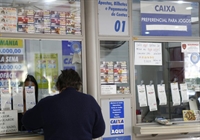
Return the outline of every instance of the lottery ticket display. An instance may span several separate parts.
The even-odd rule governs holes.
[[[0,7],[0,32],[18,32],[27,33],[48,34],[63,34],[61,35],[68,34],[76,34],[80,35],[81,33],[81,29],[80,12],[77,12],[76,8],[68,11],[71,11],[69,12],[58,11],[44,10],[33,10],[21,8],[20,9],[5,7]]]
[[[128,82],[127,77],[127,66],[126,61],[102,61],[100,65],[101,79],[101,84],[115,84],[117,89],[116,90],[118,94],[128,94],[130,93],[129,86],[126,86]]]

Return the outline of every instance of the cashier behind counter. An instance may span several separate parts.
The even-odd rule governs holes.
[[[24,83],[23,87],[24,86],[23,94],[24,108],[24,112],[22,113],[18,113],[18,130],[21,131],[26,131],[26,130],[22,123],[22,119],[23,115],[26,111],[26,102],[25,87],[27,87],[34,86],[35,88],[35,102],[37,105],[38,99],[38,85],[36,79],[31,75],[27,75],[26,79],[25,79]]]

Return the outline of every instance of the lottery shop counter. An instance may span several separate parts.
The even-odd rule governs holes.
[[[44,140],[44,139],[43,135],[39,134],[28,133],[24,132],[23,133],[21,132],[17,132],[19,133],[5,134],[1,134],[0,136],[0,140]]]

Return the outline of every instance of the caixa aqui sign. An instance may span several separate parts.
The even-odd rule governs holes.
[[[111,131],[111,135],[125,134],[124,133],[124,125],[111,125],[110,127]]]

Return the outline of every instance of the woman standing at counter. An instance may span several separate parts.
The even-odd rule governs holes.
[[[26,98],[25,87],[32,87],[33,85],[35,92],[35,97],[34,101],[35,99],[35,104],[37,104],[38,100],[38,84],[35,78],[31,75],[27,75],[26,79],[25,79],[24,83],[23,87],[24,86],[23,94],[24,108],[24,112],[22,113],[18,113],[18,130],[20,131],[24,131],[26,130],[21,121],[22,121],[23,114],[25,113],[27,108],[26,105]]]
[[[56,86],[60,93],[56,95],[47,97],[39,101],[39,103],[34,107],[26,112],[23,117],[22,121],[26,129],[31,130],[43,128],[45,140],[55,139],[56,140],[92,140],[92,138],[97,138],[103,135],[105,130],[105,124],[100,107],[96,101],[92,96],[85,94],[79,91],[82,85],[81,79],[76,71],[71,69],[69,70],[63,70],[57,81]]]

